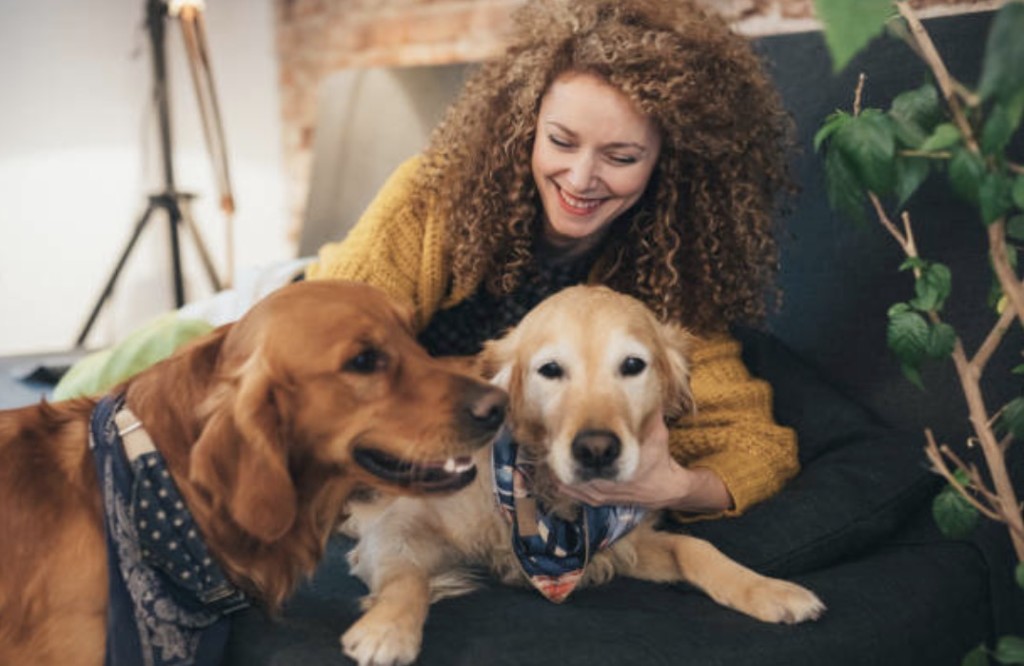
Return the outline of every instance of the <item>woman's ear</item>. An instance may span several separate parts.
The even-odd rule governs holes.
[[[665,391],[666,396],[665,413],[668,420],[673,421],[685,415],[696,411],[696,405],[690,382],[690,373],[689,354],[695,337],[681,326],[674,324],[659,324],[660,328],[665,361],[664,377],[666,382]]]
[[[260,352],[256,352],[245,364],[237,377],[217,395],[208,419],[191,453],[190,466],[190,480],[211,494],[215,503],[225,506],[230,516],[243,530],[266,543],[275,542],[290,530],[297,516],[297,495],[288,468],[288,445],[282,438],[283,429],[272,376]]]

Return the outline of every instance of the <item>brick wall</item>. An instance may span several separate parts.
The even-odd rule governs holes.
[[[525,0],[275,0],[277,45],[279,59],[287,188],[294,230],[302,219],[311,163],[317,92],[322,79],[341,68],[364,66],[436,64],[482,60],[500,49],[502,32],[507,25],[511,14]],[[815,29],[811,0],[700,0],[728,19],[738,31],[752,36]],[[911,4],[923,10],[922,15],[989,9],[1003,3],[999,0],[911,0]]]

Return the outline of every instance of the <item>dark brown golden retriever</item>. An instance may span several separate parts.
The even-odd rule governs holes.
[[[466,485],[476,476],[467,456],[491,439],[504,417],[505,393],[430,358],[411,337],[410,316],[376,289],[355,283],[313,282],[290,285],[259,302],[240,322],[223,326],[118,388],[162,457],[209,550],[233,584],[268,607],[278,607],[301,577],[314,569],[351,493],[361,485],[408,493],[451,491]],[[0,664],[100,665],[104,663],[108,576],[101,494],[89,444],[93,400],[83,399],[0,412]]]

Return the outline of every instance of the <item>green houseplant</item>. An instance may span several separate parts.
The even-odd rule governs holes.
[[[941,433],[924,430],[925,453],[934,470],[949,482],[932,505],[941,530],[952,537],[967,534],[982,517],[1004,523],[1018,558],[1017,583],[1024,589],[1024,512],[1007,470],[1006,455],[1009,448],[1024,437],[1024,396],[1001,405],[986,404],[984,382],[994,372],[1024,373],[1024,363],[1012,369],[989,367],[989,362],[1013,326],[1024,326],[1024,287],[1018,266],[1018,249],[1024,245],[1024,167],[1019,156],[1024,99],[1024,0],[1007,1],[992,20],[977,86],[953,79],[913,8],[906,2],[886,0],[814,0],[836,72],[884,29],[904,40],[925,63],[931,75],[929,82],[895,96],[888,109],[860,108],[865,75],[861,74],[850,110],[838,110],[826,119],[815,137],[815,149],[822,151],[830,206],[844,216],[863,223],[871,214],[900,247],[906,259],[898,269],[913,274],[913,292],[888,310],[887,341],[908,380],[924,388],[920,368],[928,361],[952,360],[962,389],[973,434],[968,442],[940,443]],[[952,294],[953,276],[947,266],[928,259],[926,230],[919,246],[914,226],[914,194],[928,178],[944,178],[952,191],[975,210],[979,232],[987,236],[988,253],[977,260],[990,264],[994,283],[989,299],[991,330],[977,349],[968,350],[952,325],[943,320],[943,308]],[[986,664],[990,656],[1002,664],[1024,664],[1024,639],[1010,635],[1000,639],[993,651],[982,645],[967,656],[964,664]]]

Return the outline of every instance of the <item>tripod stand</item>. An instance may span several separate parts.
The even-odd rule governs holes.
[[[181,307],[186,302],[181,262],[180,228],[183,224],[191,234],[214,291],[220,291],[221,284],[206,247],[191,214],[190,204],[195,195],[176,191],[172,149],[168,83],[165,50],[165,21],[168,11],[165,0],[147,0],[147,27],[151,43],[154,82],[153,97],[157,107],[164,188],[162,192],[150,195],[146,210],[135,225],[133,232],[78,337],[75,346],[82,348],[100,312],[111,294],[128,258],[145,228],[156,212],[163,211],[169,224],[172,277],[175,307]]]

